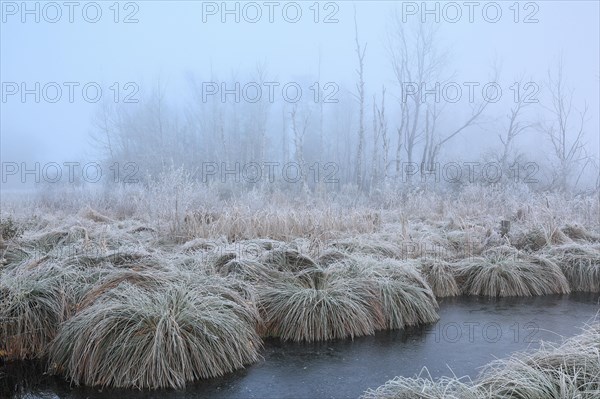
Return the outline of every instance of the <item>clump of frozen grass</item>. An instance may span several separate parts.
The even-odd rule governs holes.
[[[363,238],[350,238],[346,239],[333,241],[330,245],[334,248],[353,254],[376,256],[383,258],[393,258],[400,259],[402,256],[402,251],[400,247],[390,242],[370,240]]]
[[[183,275],[183,279],[191,286],[193,286],[197,294],[210,296],[215,295],[226,299],[232,302],[235,306],[230,307],[238,316],[242,320],[249,324],[258,328],[262,328],[262,321],[257,306],[258,297],[257,286],[243,280],[233,277],[224,277],[216,275],[206,274],[194,272]],[[183,281],[180,277],[179,281]]]
[[[402,262],[391,259],[380,259],[364,256],[355,256],[331,265],[330,269],[351,278],[368,281],[376,287],[378,300],[383,313],[384,321],[378,328],[385,329],[399,329],[414,325],[433,322],[439,319],[437,312],[438,304],[431,289],[423,277],[412,263]]]
[[[258,286],[268,285],[286,279],[293,278],[294,274],[311,269],[318,268],[318,264],[308,256],[288,247],[280,247],[263,252],[257,260],[239,256],[233,253],[224,254],[209,262],[209,269],[222,276],[228,276],[235,277],[244,281],[254,283]]]
[[[188,241],[183,244],[180,248],[185,252],[208,251],[213,251],[226,244],[226,240],[222,239],[216,240],[207,239],[203,238],[196,238]]]
[[[587,324],[583,330],[583,333],[578,335],[571,338],[567,341],[567,345],[577,346],[594,349],[594,348],[600,350],[600,311],[595,317],[593,322]]]
[[[8,358],[17,359],[37,358],[42,357],[48,344],[55,336],[60,324],[68,318],[72,311],[74,296],[71,286],[77,284],[78,275],[74,269],[54,264],[42,264],[32,268],[19,267],[0,274],[0,338],[0,351],[5,351]]]
[[[109,223],[114,222],[114,220],[92,208],[89,204],[86,208],[82,208],[79,213],[79,216],[86,219],[99,223]]]
[[[62,374],[76,384],[130,388],[184,388],[187,383],[198,379],[220,376],[257,360],[261,342],[253,326],[241,317],[247,311],[234,301],[189,284],[170,284],[158,291],[148,291],[126,282],[111,290],[63,324],[49,351],[51,372]]]
[[[525,231],[521,231],[515,234],[511,241],[517,249],[530,252],[536,252],[550,245],[557,244],[566,244],[572,240],[552,222],[550,222],[548,227],[545,225],[537,226]]]
[[[600,242],[600,235],[597,234],[588,230],[584,227],[578,224],[568,224],[561,229],[563,233],[573,240],[581,240],[591,242]]]
[[[154,270],[133,270],[113,267],[98,270],[96,274],[96,278],[87,286],[82,291],[81,297],[78,301],[77,308],[81,310],[91,305],[108,292],[125,282],[148,290],[158,290],[163,285],[169,282],[177,281],[177,276]],[[91,270],[87,272],[91,274]]]
[[[279,249],[275,249],[267,252],[261,257],[261,262],[274,270],[282,272],[298,272],[309,269],[317,268],[318,266],[316,262],[308,256],[292,249],[283,248]]]
[[[414,265],[414,262],[403,262],[391,259],[376,259],[369,257],[355,257],[354,259],[358,264],[359,274],[367,278],[377,286],[379,293],[379,299],[384,312],[385,322],[382,328],[393,329],[398,329],[409,326],[437,321],[439,317],[437,311],[438,304],[430,287]]]
[[[25,250],[22,246],[16,243],[8,242],[4,246],[0,246],[0,269],[11,269],[27,259],[31,256],[29,251]]]
[[[468,258],[458,263],[457,278],[463,287],[463,292],[470,295],[501,296],[533,296],[551,294],[562,294],[570,292],[568,281],[558,266],[553,262],[546,258],[539,256],[526,255],[511,247],[503,246],[484,251],[481,257]]]
[[[266,238],[254,238],[256,239],[245,240],[238,242],[242,247],[248,250],[248,252],[252,252],[258,250],[272,250],[286,245],[285,242],[280,241]]]
[[[260,262],[249,259],[237,258],[229,261],[216,271],[223,276],[231,276],[237,279],[256,284],[263,284],[267,282],[275,280],[278,276],[272,269]]]
[[[237,258],[237,254],[234,252],[227,252],[215,254],[209,256],[208,263],[208,268],[216,271],[220,271],[228,262]]]
[[[96,267],[109,264],[113,266],[126,268],[145,267],[153,267],[160,268],[160,260],[153,256],[144,249],[123,247],[115,250],[106,250],[99,248],[93,248],[88,251],[82,251],[83,253],[66,257],[65,262],[83,267]]]
[[[445,377],[436,380],[432,379],[425,369],[417,376],[411,378],[397,377],[374,390],[370,389],[363,394],[362,399],[404,399],[421,398],[425,399],[460,398],[491,398],[574,399],[594,399],[600,396],[600,324],[596,321],[584,329],[583,333],[567,340],[560,345],[543,344],[541,348],[533,352],[518,353],[506,359],[497,360],[488,364],[478,378],[473,381],[467,378]]]
[[[384,258],[393,258],[400,259],[402,256],[402,249],[398,246],[390,242],[370,240],[363,238],[349,238],[342,240],[338,240],[331,243],[331,247],[353,254],[369,255]]]
[[[437,303],[428,288],[420,287],[409,282],[401,278],[395,278],[392,276],[383,276],[376,279],[376,283],[379,289],[379,296],[383,309],[385,320],[384,327],[388,329],[399,329],[409,326],[426,323],[431,323],[436,321],[440,318],[436,311],[437,307]]]
[[[320,253],[317,258],[317,263],[326,267],[330,265],[338,262],[342,262],[350,259],[350,255],[343,251],[335,249],[329,248]]]
[[[562,345],[557,346],[544,343],[539,350],[529,353],[521,353],[514,355],[509,358],[492,362],[483,371],[478,382],[479,389],[489,397],[544,398],[558,399],[569,398],[597,398],[600,394],[600,324],[596,323],[584,329],[583,333],[565,341]]]
[[[0,244],[5,240],[11,240],[18,239],[22,234],[24,229],[22,225],[15,221],[12,216],[9,216],[5,218],[0,218]]]
[[[445,247],[447,247],[451,250],[448,252],[468,253],[479,254],[483,249],[483,245],[481,241],[481,237],[471,232],[458,229],[449,231],[444,234],[447,244]]]
[[[434,381],[429,374],[428,370],[425,367],[418,376],[412,377],[404,377],[400,376],[388,381],[383,385],[374,390],[372,389],[367,390],[361,397],[361,399],[472,399],[480,399],[479,393],[477,389],[468,378],[444,377]]]
[[[420,268],[432,290],[436,297],[443,297],[456,296],[460,294],[460,289],[457,284],[455,276],[456,270],[456,266],[450,263],[440,259],[421,258],[420,263]]]
[[[318,268],[311,268],[288,276],[262,289],[259,294],[259,307],[262,312],[268,334],[285,340],[304,341],[317,341],[359,336],[372,334],[382,322],[383,318],[379,304],[376,287],[366,279],[349,278]]]
[[[560,267],[568,280],[573,291],[600,292],[600,245],[584,244],[578,244],[575,243],[566,245],[550,248],[547,255],[552,258]]]
[[[47,230],[24,237],[27,242],[27,246],[47,251],[50,251],[58,246],[71,244],[88,236],[88,232],[84,227],[76,225],[70,226],[62,226],[58,228],[47,229]]]

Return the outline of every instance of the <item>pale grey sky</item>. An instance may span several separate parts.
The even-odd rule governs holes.
[[[56,3],[63,16],[54,24],[45,20],[56,18],[56,8],[44,8],[44,2],[26,2],[30,9],[40,8],[40,22],[35,22],[36,14],[23,14],[22,3],[2,1],[1,46],[1,80],[3,84],[1,139],[3,160],[68,160],[81,158],[89,153],[90,118],[97,106],[83,100],[80,89],[86,82],[98,82],[105,97],[113,94],[109,87],[118,81],[122,95],[124,83],[133,82],[139,85],[139,99],[149,94],[158,78],[166,85],[170,100],[182,100],[189,95],[186,74],[191,73],[208,80],[212,69],[222,78],[229,78],[234,70],[243,76],[259,62],[265,63],[270,73],[283,83],[305,76],[317,74],[318,54],[322,55],[321,80],[354,88],[355,70],[353,3],[357,10],[360,41],[368,43],[365,62],[368,99],[385,83],[390,93],[398,95],[385,46],[392,13],[406,11],[407,20],[421,17],[420,2],[371,1],[367,2],[319,2],[319,23],[314,23],[315,13],[314,2],[276,2],[272,24],[268,19],[268,6],[258,1],[263,16],[255,23],[245,22],[243,17],[254,18],[255,9],[246,2],[239,3],[241,19],[237,24],[232,15],[226,15],[227,21],[221,23],[221,14],[203,16],[203,12],[221,8],[222,2],[164,1],[119,2],[118,24],[112,1],[97,3],[103,12],[98,23],[89,23],[85,19],[95,18],[95,7],[80,1],[73,10],[73,23],[69,22],[69,8],[61,2]],[[513,76],[523,74],[541,84],[561,53],[564,58],[568,85],[575,89],[576,104],[589,104],[588,141],[598,143],[599,75],[599,1],[551,1],[519,2],[519,16],[515,15],[514,2],[478,2],[473,14],[474,22],[469,22],[468,8],[458,1],[462,17],[456,24],[446,21],[455,17],[455,8],[444,8],[444,3],[439,3],[443,38],[440,45],[452,54],[450,70],[456,71],[455,81],[487,82],[490,64],[496,57],[502,64],[501,85],[508,95]],[[78,82],[73,103],[68,102],[68,89],[63,85],[63,96],[57,103],[33,102],[34,95],[28,95],[24,104],[18,95],[7,95],[6,89],[11,82],[43,85],[49,82]],[[294,17],[297,3],[303,12],[298,23],[285,21],[282,9],[286,7],[288,18]],[[491,19],[498,7],[503,13],[496,24],[485,20],[484,7]],[[490,116],[505,115],[509,108],[490,107]],[[459,150],[474,139],[466,137],[452,145]],[[523,143],[535,145],[539,140],[534,137],[523,137]],[[129,14],[138,23],[122,23]],[[526,17],[538,19],[538,23],[522,23]],[[328,15],[338,23],[322,23]],[[428,7],[435,7],[436,2],[428,2]]]

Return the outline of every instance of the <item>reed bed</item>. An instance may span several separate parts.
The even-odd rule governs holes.
[[[5,236],[0,235],[0,357],[11,359],[41,358],[48,361],[50,372],[64,376],[75,384],[138,388],[184,387],[191,381],[219,376],[258,360],[262,336],[276,336],[283,340],[318,341],[367,335],[381,329],[397,329],[437,321],[438,297],[462,294],[491,296],[538,295],[576,291],[600,292],[600,249],[598,245],[600,207],[594,197],[565,198],[559,194],[512,196],[483,188],[468,188],[449,202],[437,193],[416,194],[400,202],[388,201],[385,209],[351,198],[317,198],[302,203],[279,196],[258,195],[236,198],[226,203],[215,202],[177,177],[141,192],[118,190],[104,198],[88,195],[25,202],[0,208],[0,223]],[[433,383],[423,376],[414,380],[398,378],[379,393],[393,397],[395,391],[410,392],[403,397],[470,397],[474,388],[467,382],[448,379]],[[574,374],[560,371],[565,395],[571,395],[570,387],[579,386],[579,376],[589,381],[596,371],[589,367]],[[509,218],[514,226],[508,237],[499,237],[498,223]],[[575,357],[575,345],[571,357],[554,358],[571,366],[586,359]],[[508,387],[508,373],[505,382],[488,380],[486,387]],[[580,338],[577,345],[588,347],[593,333]]]

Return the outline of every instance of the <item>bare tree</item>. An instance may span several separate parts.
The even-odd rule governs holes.
[[[437,123],[441,113],[439,109],[438,104],[434,102],[433,104],[428,104],[425,115],[425,124],[424,131],[425,141],[421,158],[421,174],[428,170],[433,170],[435,162],[436,154],[433,152],[437,149],[434,141],[436,138],[436,131]]]
[[[284,163],[290,162],[289,161],[289,153],[288,140],[287,121],[286,108],[284,104],[281,109],[282,115],[282,159]]]
[[[252,104],[252,108],[251,112],[252,122],[251,131],[256,136],[256,140],[252,139],[250,141],[258,143],[258,148],[254,149],[253,159],[257,160],[264,161],[266,155],[267,127],[268,116],[270,105],[268,98],[265,96],[260,95],[259,99],[256,103]],[[252,77],[252,81],[258,83],[262,89],[267,79],[267,69],[265,64],[257,64],[255,72]]]
[[[371,178],[370,189],[373,190],[377,186],[379,177],[378,175],[379,163],[378,154],[379,148],[378,143],[381,133],[378,128],[377,117],[377,108],[376,97],[374,94],[373,99],[373,119],[372,117],[373,127],[372,131],[373,133],[373,145],[372,149],[371,170]]]
[[[96,130],[90,133],[92,140],[99,146],[110,159],[123,163],[135,162],[139,168],[155,174],[175,161],[183,165],[185,144],[189,133],[187,127],[180,124],[176,111],[169,108],[165,99],[165,88],[158,83],[152,94],[138,104],[127,103],[110,106],[106,104],[101,104],[94,122]]]
[[[319,134],[319,138],[318,161],[323,163],[325,152],[325,145],[323,123],[324,123],[323,94],[321,78],[321,69],[322,59],[321,50],[319,47],[318,62],[317,87],[318,93],[319,119],[318,126]]]
[[[95,129],[89,134],[93,145],[99,149],[103,155],[108,156],[110,160],[114,160],[116,155],[113,149],[113,143],[116,139],[115,135],[118,128],[118,125],[114,118],[118,116],[116,107],[111,107],[111,103],[108,101],[103,101],[99,106],[92,120],[92,124]]]
[[[223,118],[224,107],[220,99],[211,98],[212,106],[212,118],[213,124],[212,129],[215,136],[216,134],[216,141],[220,143],[221,149],[220,160],[223,162],[227,162],[229,158],[228,157],[228,141],[226,136]],[[217,80],[213,72],[211,64],[211,81],[216,82]],[[213,151],[217,152],[216,147]]]
[[[392,31],[388,39],[388,50],[396,80],[401,89],[400,108],[400,124],[398,130],[398,141],[396,153],[396,175],[400,174],[400,162],[402,148],[406,153],[406,160],[410,165],[414,160],[414,153],[417,146],[425,137],[423,109],[426,105],[423,93],[423,83],[436,84],[448,79],[443,77],[444,68],[447,64],[448,55],[444,52],[439,52],[436,46],[438,27],[432,25],[420,24],[408,32],[400,17],[396,14]]]
[[[470,127],[476,124],[490,101],[482,101],[471,105],[471,111],[467,119],[454,129],[450,130],[444,134],[438,131],[440,118],[446,107],[438,104],[438,95],[432,100],[427,98],[428,93],[423,90],[436,90],[450,80],[453,74],[447,72],[448,54],[437,49],[438,26],[423,24],[417,25],[411,32],[407,32],[405,25],[396,14],[392,33],[389,39],[389,51],[395,76],[401,90],[401,119],[398,131],[397,172],[399,172],[399,155],[402,145],[406,153],[407,164],[414,164],[415,151],[422,142],[421,172],[433,169],[444,145]],[[494,82],[497,76],[495,72]]]
[[[385,114],[385,96],[386,92],[385,87],[382,87],[382,95],[381,106],[377,110],[378,129],[380,130],[382,136],[383,154],[383,163],[384,169],[383,182],[387,183],[388,176],[389,156],[389,151],[390,141],[387,130],[388,130],[387,120]]]
[[[297,106],[295,103],[290,114],[294,139],[295,155],[295,159],[298,165],[302,174],[301,178],[302,182],[302,188],[304,192],[308,194],[309,192],[305,173],[302,173],[305,169],[304,152],[304,139],[309,122],[310,117],[310,113],[307,113],[302,123],[302,126],[298,126],[297,119]]]
[[[576,167],[584,161],[589,160],[584,148],[585,144],[583,140],[584,134],[585,116],[587,112],[587,104],[582,111],[578,111],[573,105],[573,90],[565,87],[563,72],[564,65],[562,58],[558,61],[556,72],[548,71],[548,86],[551,96],[550,105],[543,107],[550,112],[551,117],[550,121],[542,121],[538,123],[538,129],[544,133],[552,145],[554,157],[558,163],[555,171],[553,185],[560,190],[566,190],[568,186],[568,179]],[[579,174],[578,180],[589,162],[585,162]]]
[[[228,147],[223,115],[226,110],[219,96],[207,96],[205,92],[204,83],[200,84],[199,80],[191,74],[188,79],[193,101],[188,102],[186,112],[187,123],[191,138],[190,148],[188,150],[194,153],[193,158],[197,159],[227,162]],[[211,66],[210,79],[210,83],[216,83],[218,79]]]
[[[522,120],[522,114],[531,103],[526,102],[526,97],[519,95],[516,100],[514,105],[507,116],[508,122],[508,126],[505,132],[497,134],[502,145],[502,149],[499,161],[503,171],[508,169],[509,165],[508,164],[509,158],[515,138],[526,130],[531,128],[533,124]],[[516,82],[519,88],[523,86],[523,79],[518,79]]]
[[[382,87],[382,91],[381,106],[377,105],[376,95],[373,99],[373,145],[372,162],[371,183],[371,187],[376,187],[381,181],[385,183],[388,177],[388,160],[390,139],[387,134],[387,121],[385,115],[385,87]],[[379,168],[380,170],[380,165],[378,153],[378,143],[380,135],[382,139],[382,144],[383,176],[380,177]]]
[[[165,87],[161,85],[160,79],[156,87],[154,94],[148,104],[148,109],[150,116],[154,120],[150,122],[151,128],[148,130],[153,133],[157,142],[155,153],[158,152],[158,158],[160,158],[160,166],[161,170],[167,167],[167,160],[165,157],[165,148],[166,140],[165,135],[166,113],[167,111],[165,101]]]
[[[431,112],[428,110],[426,118],[426,130],[428,138],[423,152],[424,156],[421,161],[421,171],[434,170],[437,159],[443,146],[449,141],[471,126],[475,125],[482,114],[489,104],[487,100],[483,100],[479,103],[471,106],[471,113],[466,120],[458,127],[442,138],[437,137],[437,120],[440,116],[439,107],[433,106]],[[428,122],[431,116],[431,123]]]
[[[356,97],[359,103],[359,118],[358,139],[356,161],[356,182],[359,187],[362,187],[363,183],[362,167],[364,148],[365,137],[364,116],[365,91],[364,84],[364,60],[366,48],[366,44],[363,46],[360,45],[358,34],[358,28],[356,14],[356,7],[354,7],[355,40],[356,47],[355,49],[358,60],[358,69],[356,70],[358,77],[358,81],[356,85],[357,89],[357,93]]]

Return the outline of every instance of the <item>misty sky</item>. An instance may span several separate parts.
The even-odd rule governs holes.
[[[224,24],[220,14],[203,16],[203,7],[221,6],[221,2],[161,1],[119,2],[119,23],[114,22],[113,2],[99,2],[102,14],[98,23],[84,21],[82,9],[86,2],[82,2],[74,9],[73,22],[69,22],[69,9],[58,2],[63,16],[55,23],[46,22],[43,17],[56,18],[56,9],[46,9],[47,16],[40,9],[40,22],[35,22],[35,15],[21,15],[21,2],[2,2],[1,32],[1,80],[5,89],[7,82],[26,83],[29,87],[50,82],[76,82],[74,102],[69,104],[66,86],[58,103],[34,102],[33,95],[27,96],[25,103],[21,102],[20,93],[10,96],[3,90],[1,125],[1,159],[19,162],[25,160],[55,161],[74,160],[93,155],[89,146],[90,119],[98,105],[87,103],[81,95],[81,87],[88,82],[97,82],[103,90],[103,96],[114,95],[109,87],[117,82],[123,95],[123,84],[134,81],[139,87],[138,99],[150,94],[158,78],[165,85],[170,100],[176,103],[190,97],[187,76],[192,74],[201,80],[210,80],[211,71],[224,80],[237,73],[244,79],[257,63],[263,63],[278,82],[284,83],[317,75],[319,54],[321,54],[321,82],[335,82],[352,90],[354,86],[356,62],[354,35],[353,4],[356,5],[360,42],[368,42],[365,61],[368,100],[385,84],[390,92],[399,95],[386,50],[387,37],[392,15],[403,10],[407,2],[377,1],[319,3],[319,23],[314,22],[313,2],[299,2],[303,14],[297,23],[286,22],[281,10],[288,2],[280,2],[274,10],[274,23],[268,21],[268,7],[261,6],[262,16],[258,22],[234,21],[234,16],[228,15]],[[599,138],[599,1],[540,1],[526,9],[522,1],[517,24],[511,2],[499,2],[503,14],[497,23],[486,22],[482,15],[483,1],[474,11],[474,22],[470,24],[467,7],[461,7],[462,17],[455,23],[441,22],[442,41],[438,44],[452,55],[448,69],[455,72],[453,80],[487,82],[493,60],[500,60],[502,85],[506,96],[514,76],[522,74],[541,85],[560,54],[564,57],[567,85],[575,89],[575,105],[588,104],[587,140],[596,148]],[[503,116],[509,111],[507,107],[489,107],[489,116]],[[522,145],[538,145],[539,139],[532,134],[521,139]],[[453,145],[464,152],[471,139],[461,138]],[[526,24],[522,22],[533,11],[538,22]],[[138,23],[122,23],[123,19],[131,13]],[[337,23],[321,23],[330,13]],[[487,140],[485,134],[496,135],[492,132],[483,132],[479,140]],[[88,7],[88,16],[94,17],[95,10]],[[254,18],[254,10],[247,8],[249,18]],[[422,14],[406,16],[411,21]],[[448,10],[450,19],[454,17],[454,10]],[[294,16],[294,9],[288,9],[289,15]],[[37,2],[27,2],[33,8]]]

